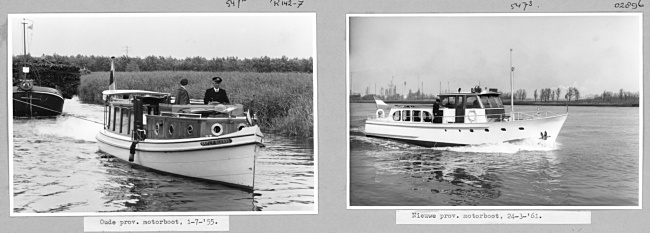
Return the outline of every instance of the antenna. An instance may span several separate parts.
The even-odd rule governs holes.
[[[514,112],[514,73],[515,67],[512,66],[512,53],[513,49],[511,47],[510,52],[510,58],[511,76],[511,94],[510,92],[511,98],[511,116],[514,116],[512,115]]]

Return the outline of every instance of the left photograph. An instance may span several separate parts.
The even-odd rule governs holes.
[[[8,86],[13,100],[8,102],[9,146],[14,150],[10,155],[10,216],[56,216],[111,215],[229,214],[242,215],[273,214],[318,214],[318,201],[316,83],[316,13],[126,14],[9,14],[8,19]]]

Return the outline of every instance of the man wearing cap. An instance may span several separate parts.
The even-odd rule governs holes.
[[[433,119],[432,123],[441,123],[442,121],[442,116],[438,116],[440,115],[438,114],[440,106],[439,105],[440,98],[441,97],[437,96],[433,105],[433,109],[432,115],[433,113]]]
[[[175,104],[180,105],[185,105],[190,104],[190,99],[189,94],[185,87],[188,83],[188,79],[184,78],[180,81],[181,86],[176,90],[175,97]]]
[[[230,103],[225,90],[219,87],[222,80],[220,77],[213,77],[212,79],[213,87],[206,90],[204,98],[204,104],[207,104],[211,102],[217,102],[223,104],[228,104]]]

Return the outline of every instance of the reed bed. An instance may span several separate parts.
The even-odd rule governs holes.
[[[143,90],[161,92],[172,93],[179,87],[181,78],[187,78],[189,83],[186,87],[191,99],[203,99],[205,90],[212,87],[212,77],[219,76],[224,80],[221,85],[227,92],[231,103],[244,105],[246,109],[250,109],[257,114],[258,121],[263,130],[291,136],[308,137],[313,137],[313,81],[312,74],[306,73],[266,73],[244,72],[204,72],[182,71],[155,71],[151,72],[121,72],[115,73],[117,89]],[[94,73],[82,76],[79,88],[79,97],[82,102],[86,103],[103,104],[100,93],[108,88],[109,72],[94,72]]]

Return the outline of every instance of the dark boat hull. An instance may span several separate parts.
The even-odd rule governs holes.
[[[52,88],[34,86],[30,91],[24,91],[17,87],[13,87],[13,117],[52,117],[60,115],[62,112],[64,103],[64,99],[59,90]]]

